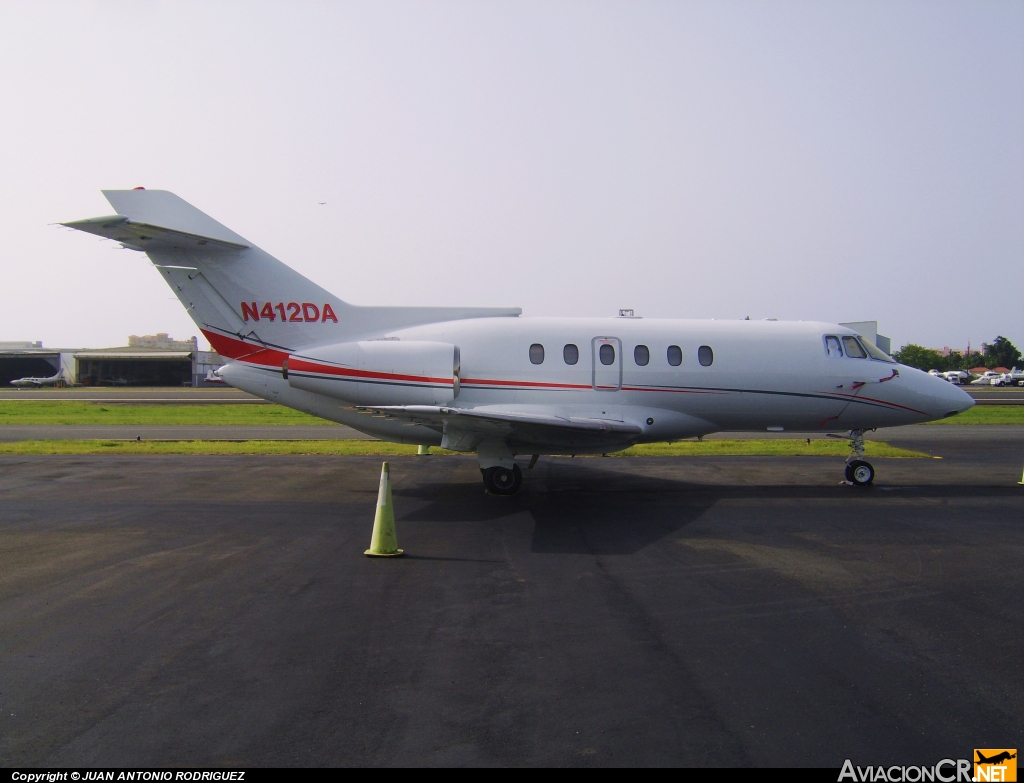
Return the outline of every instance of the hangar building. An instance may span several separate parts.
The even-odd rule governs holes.
[[[8,386],[10,381],[25,377],[52,377],[63,367],[65,378],[74,378],[75,370],[74,349],[44,349],[41,342],[0,342],[0,386]]]
[[[207,385],[207,375],[226,363],[216,352],[199,350],[197,338],[174,340],[162,333],[142,337],[131,335],[128,346],[102,349],[47,349],[39,342],[0,342],[0,388],[7,386],[10,381],[25,377],[51,377],[62,367],[68,385],[104,386],[178,386],[201,387]]]

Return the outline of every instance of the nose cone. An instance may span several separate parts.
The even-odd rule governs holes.
[[[927,376],[927,392],[930,399],[930,411],[938,418],[946,418],[956,415],[972,408],[976,403],[972,397],[956,385],[935,376]]]

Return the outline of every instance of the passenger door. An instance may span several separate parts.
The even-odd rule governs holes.
[[[592,340],[593,388],[598,391],[617,391],[621,388],[622,380],[622,358],[621,343],[618,338],[610,337],[597,337]]]

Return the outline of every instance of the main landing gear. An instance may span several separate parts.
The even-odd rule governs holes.
[[[845,474],[847,481],[857,486],[865,486],[872,483],[874,476],[874,470],[870,463],[863,460],[855,459],[848,460],[845,470]]]
[[[518,465],[513,465],[512,468],[497,466],[481,469],[485,486],[488,492],[495,495],[512,495],[519,491],[522,483],[522,472]]]
[[[872,483],[875,475],[874,467],[863,459],[864,451],[864,430],[851,430],[849,434],[844,436],[835,435],[831,436],[850,439],[852,453],[848,459],[845,469],[845,479],[854,486],[867,486]]]

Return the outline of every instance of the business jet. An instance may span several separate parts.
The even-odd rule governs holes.
[[[10,384],[19,387],[40,387],[54,384],[63,380],[63,369],[54,375],[49,377],[27,377],[10,381]]]
[[[257,396],[340,423],[386,441],[441,447],[477,455],[486,490],[499,496],[517,492],[523,479],[516,456],[558,454],[608,453],[640,443],[670,441],[726,431],[846,432],[852,447],[845,471],[848,482],[861,487],[874,481],[875,469],[863,459],[865,432],[878,428],[923,422],[955,415],[975,405],[970,396],[945,381],[897,363],[868,340],[837,324],[812,322],[643,319],[624,314],[617,318],[523,318],[520,308],[414,307],[363,307],[344,302],[170,192],[136,189],[102,191],[117,214],[62,224],[144,251],[216,351],[231,361],[216,372],[227,383]]]

